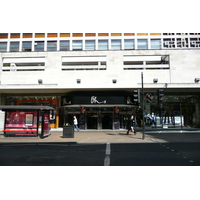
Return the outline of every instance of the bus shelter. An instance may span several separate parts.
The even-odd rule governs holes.
[[[38,136],[39,127],[41,127],[41,137],[44,137],[50,135],[50,111],[55,109],[49,106],[36,106],[16,105],[0,105],[0,110],[5,111],[4,130],[1,130],[3,131],[5,136],[9,135],[24,136]]]

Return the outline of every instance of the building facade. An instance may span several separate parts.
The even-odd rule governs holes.
[[[0,33],[0,83],[1,105],[49,105],[55,108],[55,112],[51,112],[51,127],[56,128],[64,125],[73,123],[73,116],[76,115],[81,129],[89,129],[102,130],[106,129],[113,130],[126,129],[128,118],[133,114],[136,116],[137,126],[141,126],[143,122],[141,103],[135,103],[133,97],[133,91],[142,88],[141,75],[143,72],[145,112],[145,123],[147,127],[153,128],[149,117],[153,112],[156,116],[156,128],[200,128],[200,33]],[[159,103],[157,91],[160,89],[164,90],[164,100]],[[146,94],[150,94],[151,98],[150,102],[147,102]]]

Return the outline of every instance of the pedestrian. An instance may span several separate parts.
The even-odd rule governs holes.
[[[74,128],[78,129],[76,130],[79,131],[78,124],[78,122],[76,116],[74,116]]]
[[[156,127],[156,115],[155,117],[154,113],[152,113],[151,118],[151,122],[152,128],[153,126]]]
[[[127,130],[128,128],[127,133],[128,136],[129,132],[130,131],[132,132],[130,133],[134,133],[134,127],[135,123],[134,116],[132,115],[128,123],[128,125]]]

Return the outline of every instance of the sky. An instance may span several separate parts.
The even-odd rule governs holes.
[[[98,1],[90,0],[58,0],[54,1],[38,0],[31,1],[23,0],[6,0],[1,3],[0,8],[1,12],[0,13],[0,32],[79,32],[169,32],[192,32],[192,30],[197,29],[198,19],[198,6],[196,5],[198,1],[194,0],[187,1],[171,0],[166,1],[152,0],[138,0],[140,1],[130,0],[117,1],[105,0]]]

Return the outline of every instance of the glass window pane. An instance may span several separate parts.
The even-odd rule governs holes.
[[[159,39],[152,39],[151,42],[151,49],[161,49],[161,40]]]
[[[138,39],[138,49],[148,49],[148,40],[146,39]]]
[[[47,51],[56,51],[57,49],[57,41],[47,41]]]
[[[70,49],[70,41],[68,40],[62,40],[64,41],[60,41],[60,51],[69,51]]]
[[[108,50],[108,40],[98,40],[98,50]]]
[[[95,50],[95,40],[86,40],[85,43],[85,50]]]
[[[76,50],[79,51],[77,50],[82,50],[82,40],[74,40],[72,45],[72,49],[76,51]]]
[[[121,48],[121,40],[111,40],[111,49],[114,50],[120,50]]]
[[[44,51],[44,41],[35,41],[35,45],[34,43],[35,47],[35,51]]]
[[[6,52],[7,50],[7,42],[0,42],[0,52]]]
[[[19,42],[10,42],[10,50],[11,52],[15,52],[19,51]]]
[[[125,39],[124,42],[124,47],[125,51],[127,49],[135,49],[135,43],[134,39]]]
[[[23,41],[22,44],[22,51],[31,51],[32,49],[32,42],[30,41]]]

